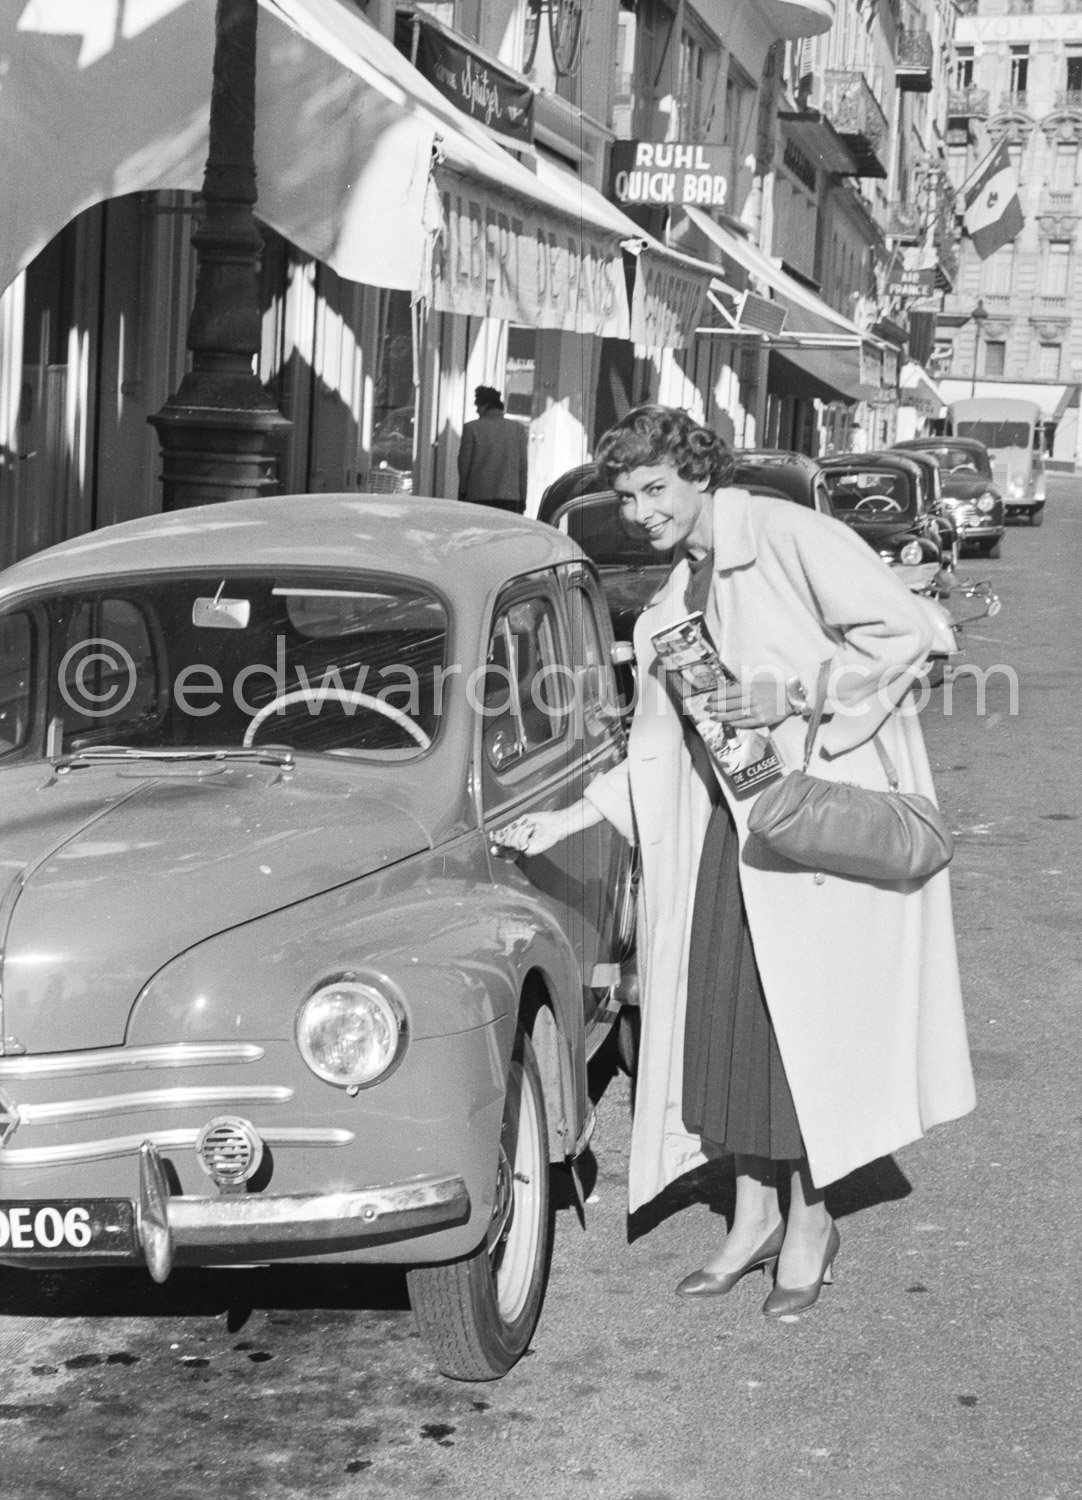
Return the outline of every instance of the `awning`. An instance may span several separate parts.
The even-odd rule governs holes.
[[[621,244],[650,238],[592,188],[533,174],[437,92],[393,45],[344,0],[259,0],[255,146],[259,216],[287,239],[350,280],[432,296],[436,306],[623,338],[632,333]],[[0,290],[73,218],[91,205],[127,193],[160,189],[200,190],[207,147],[216,0],[147,0],[121,7],[112,0],[27,0],[0,15]],[[664,248],[651,241],[653,253],[677,266]],[[681,319],[663,319],[669,339]]]
[[[922,366],[914,361],[907,361],[903,366],[899,382],[901,394],[900,404],[914,408],[928,416],[940,416],[947,401],[941,390],[929,376]]]
[[[491,158],[460,138],[451,142],[435,174],[443,221],[433,266],[433,305],[440,311],[496,317],[540,327],[626,339],[653,346],[682,347],[693,339],[715,269],[661,245],[594,189],[570,172],[539,156],[536,177],[501,150],[498,193],[494,187]],[[631,307],[628,303],[621,247],[632,247],[637,258]],[[545,195],[540,208],[532,192]]]
[[[977,380],[974,388],[973,381],[945,379],[939,383],[946,403],[968,399],[972,397],[1032,401],[1040,407],[1043,419],[1049,422],[1058,422],[1069,408],[1079,405],[1079,385],[1053,382],[1014,382]]]
[[[772,372],[777,371],[779,380],[799,381],[801,375],[806,376],[808,389],[787,389],[778,393],[857,401],[870,399],[880,385],[881,345],[748,242],[694,207],[683,209],[690,219],[720,250],[788,310],[783,332],[770,338]]]

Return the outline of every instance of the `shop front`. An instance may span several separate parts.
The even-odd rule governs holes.
[[[528,169],[426,82],[394,46],[342,0],[260,0],[256,85],[257,214],[263,230],[261,379],[291,422],[279,455],[280,485],[289,491],[404,488],[454,496],[458,438],[477,384],[496,384],[531,431],[531,493],[584,456],[595,425],[594,396],[603,343],[614,341],[645,351],[688,345],[700,320],[710,271],[663,249],[585,182],[543,160]],[[0,22],[0,187],[6,206],[0,233],[0,496],[2,563],[69,535],[159,508],[157,443],[148,423],[183,375],[195,265],[190,243],[206,152],[215,0],[177,0],[126,18],[107,38],[58,37],[39,6]],[[24,167],[37,161],[32,191]]]

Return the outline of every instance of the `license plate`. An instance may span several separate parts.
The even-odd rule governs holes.
[[[36,1258],[43,1255],[70,1256],[74,1254],[131,1256],[135,1252],[134,1208],[131,1200],[59,1200],[52,1202],[0,1201],[0,1257],[5,1258],[26,1254]]]

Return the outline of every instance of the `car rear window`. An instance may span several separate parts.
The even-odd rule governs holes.
[[[581,497],[572,502],[556,520],[557,526],[572,538],[598,567],[642,567],[663,564],[671,557],[671,553],[660,553],[651,546],[644,535],[624,519],[616,495],[612,491]]]

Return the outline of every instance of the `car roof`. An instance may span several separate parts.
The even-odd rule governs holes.
[[[986,444],[969,436],[943,436],[904,440],[894,444],[893,448],[917,452],[929,451],[939,447],[947,446],[986,450]]]
[[[54,546],[11,566],[0,575],[0,598],[55,584],[163,570],[210,571],[266,565],[278,568],[359,569],[401,574],[453,594],[453,584],[474,592],[497,587],[508,577],[581,557],[580,549],[563,534],[541,523],[491,508],[426,497],[349,493],[296,495],[240,500],[160,514],[103,528]]]
[[[875,468],[894,466],[903,470],[911,476],[921,468],[919,458],[913,455],[889,451],[874,451],[858,454],[839,454],[819,461],[822,468],[828,472],[850,469]]]

